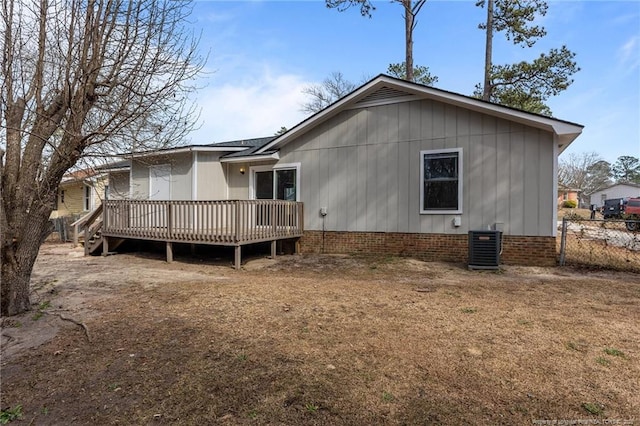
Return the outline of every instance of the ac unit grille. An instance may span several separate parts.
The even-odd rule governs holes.
[[[468,265],[469,269],[499,269],[501,244],[501,231],[469,231],[469,254]]]

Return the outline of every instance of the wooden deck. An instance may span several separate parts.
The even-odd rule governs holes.
[[[244,245],[268,241],[272,242],[272,255],[275,255],[275,244],[276,240],[299,238],[303,233],[303,203],[277,200],[170,201],[126,200],[108,200],[103,203],[102,222],[103,252],[108,253],[109,238],[118,238],[162,241],[167,243],[167,260],[172,261],[171,243],[182,243],[236,246],[235,266],[240,267],[240,247]]]

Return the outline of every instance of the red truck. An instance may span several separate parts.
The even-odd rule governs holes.
[[[627,230],[632,231],[640,231],[640,198],[629,198],[626,203],[623,216],[626,222],[625,222]]]

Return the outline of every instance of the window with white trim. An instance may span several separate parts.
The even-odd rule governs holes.
[[[88,211],[92,209],[92,202],[91,204],[92,198],[91,200],[92,193],[92,189],[90,186],[86,185],[84,186],[83,203],[83,209],[84,211]]]
[[[251,166],[250,194],[253,199],[275,199],[293,201],[299,201],[300,197],[299,191],[300,181],[300,163],[291,163],[272,166]]]
[[[462,148],[454,148],[456,149],[428,150],[420,152],[421,170],[420,214],[462,214]]]

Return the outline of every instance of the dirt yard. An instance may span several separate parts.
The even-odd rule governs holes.
[[[465,424],[517,425],[546,424],[543,420],[567,420],[640,425],[640,275],[610,272],[589,272],[570,269],[505,267],[502,271],[467,271],[464,265],[421,262],[409,259],[338,256],[283,256],[273,260],[254,255],[239,272],[230,268],[231,258],[191,257],[179,256],[173,264],[164,263],[162,253],[83,257],[81,248],[49,243],[42,248],[33,277],[33,311],[24,316],[2,319],[2,415],[21,407],[22,418],[15,425],[247,424],[326,425]]]

